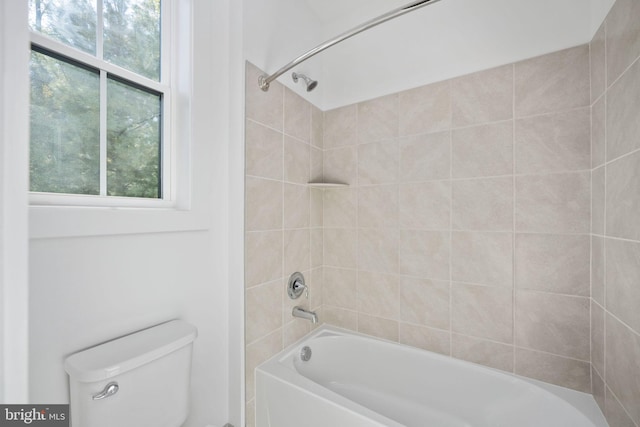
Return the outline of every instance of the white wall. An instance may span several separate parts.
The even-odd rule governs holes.
[[[28,37],[26,29],[27,11],[27,2],[0,2],[0,93],[2,97],[0,104],[0,402],[20,403],[28,400],[28,348],[27,331],[28,323],[27,302],[28,298],[27,275],[27,205],[26,193],[28,180],[27,174],[28,144]]]
[[[62,363],[66,356],[90,346],[172,318],[182,318],[197,326],[199,333],[194,349],[192,380],[192,411],[186,426],[223,425],[229,420],[229,254],[228,224],[229,220],[229,111],[230,97],[225,81],[229,73],[229,0],[215,2],[193,1],[194,48],[192,120],[191,128],[192,146],[191,166],[193,207],[198,211],[191,217],[195,224],[185,224],[193,230],[123,234],[43,238],[32,238],[30,248],[30,397],[31,402],[68,402],[68,384]],[[46,215],[38,214],[38,236],[46,225]],[[128,222],[127,216],[115,216],[115,221]],[[94,225],[80,223],[77,228],[89,229]],[[203,223],[203,215],[209,219]]]

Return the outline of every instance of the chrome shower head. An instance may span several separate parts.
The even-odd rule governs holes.
[[[297,83],[299,79],[303,79],[305,83],[307,88],[307,92],[310,92],[315,89],[318,84],[318,82],[309,78],[309,77],[305,76],[305,75],[294,72],[293,71],[292,76],[294,83]]]

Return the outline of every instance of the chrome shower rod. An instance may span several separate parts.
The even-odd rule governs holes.
[[[259,77],[258,82],[259,87],[264,91],[268,91],[271,82],[292,68],[330,47],[378,25],[382,23],[420,8],[441,1],[439,0],[421,0],[411,2],[401,7],[374,18],[319,45],[293,60],[271,75],[263,75]]]

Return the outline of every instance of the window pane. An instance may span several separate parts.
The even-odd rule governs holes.
[[[88,53],[96,54],[96,25],[97,17],[96,0],[29,0],[29,24],[32,31],[39,32],[63,43]]]
[[[160,181],[161,171],[161,99],[160,95],[141,90],[126,84],[109,78],[107,90],[108,95],[107,130],[107,194],[111,196],[121,196],[155,198],[162,198]]]
[[[31,86],[30,149],[30,191],[79,194],[99,194],[99,74],[32,50],[30,69]]]
[[[121,67],[158,81],[160,76],[160,0],[104,0],[104,59]]]

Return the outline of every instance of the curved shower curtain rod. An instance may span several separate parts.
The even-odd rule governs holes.
[[[370,20],[319,45],[293,60],[271,75],[263,75],[259,77],[258,82],[259,87],[264,91],[268,91],[271,82],[292,68],[319,53],[334,45],[354,36],[359,33],[374,27],[382,23],[420,8],[430,4],[436,3],[441,0],[418,0],[407,4]]]

